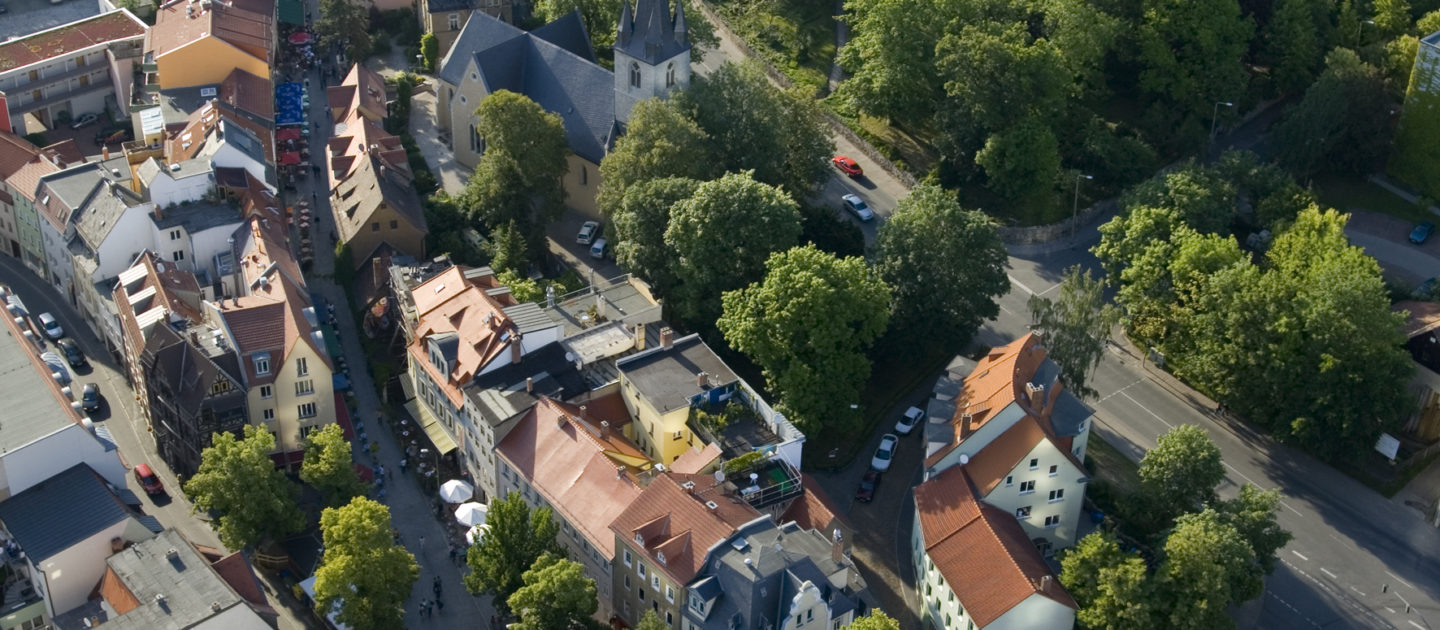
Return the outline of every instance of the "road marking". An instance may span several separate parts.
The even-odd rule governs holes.
[[[1385,571],[1386,575],[1390,576],[1401,584],[1407,587],[1414,589],[1415,587],[1394,574],[1387,571]]]
[[[1301,559],[1305,561],[1306,561],[1310,560],[1306,556],[1302,554],[1297,551],[1291,550],[1292,554],[1293,554]]]
[[[1425,626],[1423,626],[1420,624],[1412,620],[1407,620],[1409,623],[1411,625],[1422,630],[1425,630]]]
[[[1146,412],[1169,428],[1173,429],[1175,425],[1173,425],[1156,414],[1140,403],[1128,394],[1122,391],[1117,393],[1123,396]]]
[[[1017,279],[1012,275],[1007,274],[1007,276],[1011,282],[1030,295],[1035,295],[1035,292],[1023,283]]]
[[[1043,296],[1057,288],[1061,286],[1059,283],[1053,285],[1045,290],[1036,295]]]
[[[1368,596],[1362,591],[1353,586],[1348,587],[1353,591],[1359,594],[1360,596],[1364,597]]]
[[[1322,567],[1320,571],[1333,579],[1338,579],[1338,575]]]
[[[1398,613],[1399,612],[1395,609],[1391,607],[1386,606],[1385,608],[1389,613],[1394,614]]]

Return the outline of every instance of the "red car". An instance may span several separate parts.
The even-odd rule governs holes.
[[[141,463],[136,466],[133,472],[136,479],[146,493],[151,495],[162,494],[165,492],[162,482],[147,464]]]
[[[863,175],[863,170],[854,160],[846,156],[841,155],[832,158],[832,164],[849,176],[853,178],[857,178]]]
[[[857,488],[855,498],[858,501],[867,503],[871,502],[879,485],[881,476],[880,472],[872,469],[866,472]]]

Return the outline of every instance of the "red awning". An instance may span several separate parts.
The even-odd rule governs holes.
[[[280,141],[297,140],[301,138],[301,133],[299,129],[295,127],[280,128],[276,133],[276,139]]]
[[[301,156],[299,152],[285,152],[281,154],[280,165],[298,165],[301,161]]]
[[[347,440],[354,440],[356,435],[343,394],[338,391],[334,393],[336,420],[343,430],[344,436]]]
[[[302,32],[298,32],[291,34],[288,38],[289,42],[294,45],[305,45],[311,43],[313,40],[313,36],[308,33]]]

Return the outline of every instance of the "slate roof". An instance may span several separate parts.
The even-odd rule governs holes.
[[[596,64],[578,10],[533,32],[526,32],[484,13],[476,12],[467,22],[442,65],[441,78],[454,86],[461,83],[473,59],[488,93],[503,89],[525,95],[547,110],[561,116],[569,145],[576,155],[598,164],[618,132],[614,116],[613,73]]]
[[[979,500],[963,466],[954,466],[914,488],[916,507],[927,554],[978,627],[986,626],[1032,595],[1041,594],[1073,609],[1079,607],[1062,586],[1014,517]]]
[[[120,498],[108,488],[105,481],[86,464],[82,462],[0,503],[0,521],[34,563],[39,564],[111,526],[134,516]]]
[[[268,628],[253,611],[236,616],[228,611],[237,607],[249,608],[245,601],[213,570],[208,562],[175,530],[166,530],[150,540],[140,542],[106,559],[107,568],[105,582],[117,581],[101,589],[112,596],[106,598],[119,615],[106,622],[105,627],[118,629],[175,630],[190,628],[224,614],[229,628]]]
[[[565,356],[565,351],[559,343],[551,343],[524,356],[520,363],[507,365],[487,373],[473,380],[464,390],[466,395],[473,400],[485,419],[493,426],[497,426],[529,408],[543,397],[559,400],[571,400],[585,393],[587,389],[581,374]],[[611,421],[612,428],[622,426],[619,422],[593,401],[587,401],[587,418]],[[532,392],[526,389],[526,378],[531,378]]]
[[[632,17],[628,0],[622,0],[622,12],[617,28],[616,48],[624,53],[653,65],[660,63],[690,49],[682,0],[676,0],[673,16],[669,0],[638,0]]]

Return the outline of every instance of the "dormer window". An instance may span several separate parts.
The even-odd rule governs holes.
[[[636,532],[633,539],[636,544],[643,546],[644,542],[643,543],[643,538],[639,532]]]
[[[270,358],[269,353],[257,353],[253,358],[254,369],[257,376],[264,376],[269,375],[271,371],[270,364]]]
[[[663,551],[658,551],[656,555],[657,560],[661,566],[667,566],[667,563],[665,555]]]

